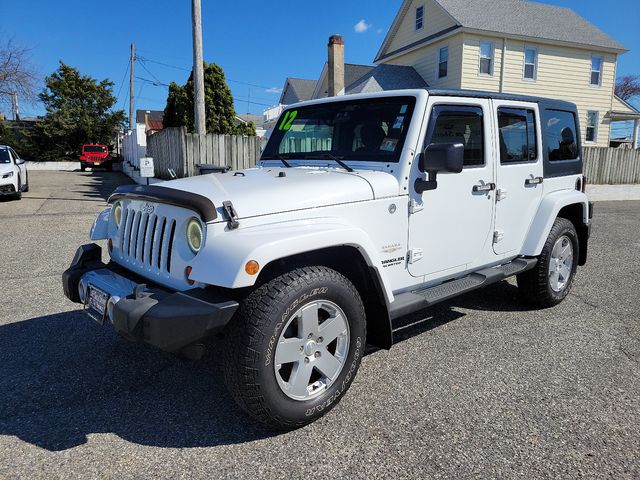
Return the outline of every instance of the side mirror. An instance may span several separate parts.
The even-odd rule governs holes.
[[[23,159],[18,158],[17,160],[16,158],[16,163],[17,165],[21,165],[25,163],[25,160]]]
[[[425,148],[419,162],[419,167],[420,171],[428,173],[428,181],[418,177],[415,183],[415,188],[416,192],[421,193],[428,190],[433,190],[437,188],[437,180],[436,178],[438,173],[459,173],[463,170],[464,156],[464,146],[460,143],[432,143]]]

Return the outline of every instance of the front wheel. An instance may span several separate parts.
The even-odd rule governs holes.
[[[574,224],[567,219],[559,217],[555,220],[535,268],[517,276],[517,282],[520,293],[529,301],[541,307],[550,307],[559,304],[568,294],[572,286],[577,268],[578,251],[579,245],[577,233]]]
[[[252,417],[272,427],[283,429],[297,428],[312,422],[332,409],[347,391],[356,374],[364,351],[366,335],[365,312],[359,293],[350,281],[334,270],[320,266],[300,268],[280,276],[260,286],[243,301],[236,316],[228,326],[224,357],[225,383],[236,402]]]
[[[22,188],[21,179],[19,175],[17,177],[16,191],[15,193],[15,197],[18,201],[19,200],[22,198]]]

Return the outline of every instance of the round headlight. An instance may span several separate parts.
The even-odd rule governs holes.
[[[188,245],[195,254],[201,249],[203,237],[203,230],[200,221],[195,218],[191,218],[188,223],[186,232]]]
[[[122,215],[122,206],[120,202],[117,202],[113,207],[113,214],[116,225],[119,226],[121,221]]]

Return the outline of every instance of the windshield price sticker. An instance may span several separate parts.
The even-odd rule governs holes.
[[[284,131],[288,131],[291,127],[294,121],[298,114],[298,110],[295,110],[291,111],[287,111],[283,117],[283,119],[279,127],[279,130]]]

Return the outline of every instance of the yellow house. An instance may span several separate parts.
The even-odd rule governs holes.
[[[375,64],[412,66],[430,87],[456,88],[526,94],[567,100],[577,104],[585,146],[609,146],[611,121],[634,120],[634,140],[636,147],[640,113],[614,95],[617,56],[627,51],[624,46],[569,9],[523,0],[404,0],[376,56]]]

